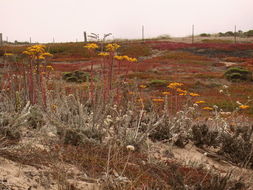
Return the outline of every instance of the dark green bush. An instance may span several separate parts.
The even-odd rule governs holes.
[[[153,79],[155,80],[151,80],[148,85],[150,87],[166,87],[168,83],[167,81],[163,80]]]
[[[72,72],[67,72],[63,73],[63,77],[62,75],[63,80],[67,81],[68,82],[73,82],[80,83],[84,82],[88,80],[89,74],[81,71],[76,71]]]
[[[239,67],[232,67],[228,69],[224,74],[224,76],[225,76],[227,80],[234,82],[247,81],[251,81],[252,79],[252,72],[243,68]]]
[[[203,33],[199,35],[201,36],[199,37],[210,37],[212,35],[207,33]]]

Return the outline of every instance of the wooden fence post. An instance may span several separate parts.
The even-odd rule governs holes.
[[[84,35],[84,41],[86,44],[87,40],[87,35],[85,30]]]
[[[0,46],[4,45],[3,44],[3,36],[1,32],[0,34]]]

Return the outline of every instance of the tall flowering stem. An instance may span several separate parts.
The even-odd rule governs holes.
[[[41,103],[46,107],[47,102],[46,101],[46,89],[43,78],[44,78],[45,72],[41,72],[41,66],[47,62],[48,58],[52,57],[52,54],[46,52],[46,47],[43,45],[35,45],[30,47],[29,47],[22,53],[27,56],[29,61],[28,71],[27,71],[29,78],[28,76],[29,100],[30,100],[32,104]],[[26,70],[24,73],[26,74]]]
[[[93,62],[91,63],[91,67],[90,72],[91,70],[90,77],[90,96],[93,104],[94,102],[94,83],[93,68]],[[98,49],[99,48],[97,44],[93,43],[91,43],[84,46],[84,48],[87,48],[90,52],[91,54],[95,54],[95,49]]]

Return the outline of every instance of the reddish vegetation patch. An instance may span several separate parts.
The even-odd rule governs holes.
[[[253,44],[232,44],[226,43],[223,44],[219,43],[197,43],[193,44],[185,43],[164,42],[146,42],[149,43],[153,48],[161,50],[175,50],[187,48],[202,48],[200,49],[208,48],[212,49],[228,51],[241,50],[252,50],[253,48]]]
[[[86,61],[90,60],[90,59],[82,57],[76,56],[78,57],[57,57],[59,56],[55,57],[50,61],[57,62],[69,62],[82,61]]]

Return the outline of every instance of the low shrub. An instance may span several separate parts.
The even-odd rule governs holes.
[[[210,146],[214,146],[214,147],[218,145],[217,139],[218,133],[217,131],[210,131],[209,127],[205,124],[201,125],[194,125],[192,128],[192,139],[196,146],[201,147],[204,145]]]
[[[210,37],[212,35],[207,33],[206,33],[202,33],[198,36],[203,37]]]
[[[239,67],[232,67],[228,69],[224,74],[225,78],[230,81],[233,82],[247,81],[251,81],[252,79],[252,72],[246,69]]]
[[[253,126],[246,126],[242,127],[237,127],[234,134],[222,134],[221,141],[221,148],[219,152],[218,153],[225,156],[226,158],[242,167],[246,167],[253,168]]]
[[[73,72],[67,72],[63,73],[63,77],[62,75],[63,80],[67,81],[68,82],[74,82],[79,83],[86,82],[88,80],[89,76],[89,74],[81,71],[75,71]]]

